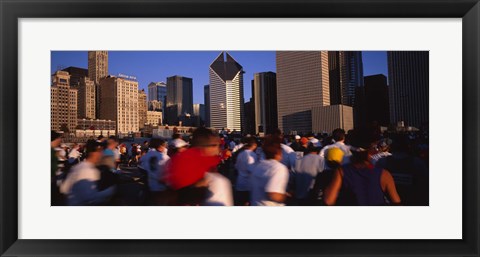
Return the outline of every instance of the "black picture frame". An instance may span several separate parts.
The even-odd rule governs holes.
[[[477,0],[289,0],[260,0],[256,1],[224,0],[142,0],[101,1],[81,0],[62,1],[56,0],[0,0],[1,27],[0,32],[1,79],[0,94],[0,183],[1,187],[0,228],[0,253],[4,256],[101,256],[109,255],[130,256],[245,256],[283,256],[287,255],[310,256],[479,256],[479,225],[478,221],[479,195],[478,157],[479,137],[479,60],[479,30],[480,6]],[[141,17],[243,17],[247,18],[300,17],[313,17],[424,18],[462,18],[463,70],[463,137],[459,138],[452,135],[454,140],[462,140],[463,144],[463,240],[457,240],[18,240],[18,174],[18,143],[18,18],[53,18],[57,17],[113,17],[118,18]]]

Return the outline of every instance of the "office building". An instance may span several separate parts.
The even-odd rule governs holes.
[[[138,92],[138,82],[136,81],[125,78],[112,76],[109,76],[101,80],[99,87],[100,89],[98,98],[100,107],[97,111],[100,119],[112,120],[116,120],[116,129],[118,134],[125,135],[130,132],[137,132],[139,131]]]
[[[162,115],[164,115],[163,119],[165,119],[165,112],[167,93],[167,86],[165,82],[151,82],[148,86],[148,101],[158,101],[161,103],[162,107],[161,112],[162,110]]]
[[[205,85],[204,88],[204,95],[205,113],[205,120],[204,118],[205,125],[206,127],[210,127],[210,89],[209,85]]]
[[[387,79],[385,75],[381,74],[366,76],[364,78],[365,89],[365,93],[366,120],[368,124],[373,124],[374,122],[381,126],[387,126],[390,124],[389,101],[389,96],[388,92]]]
[[[149,125],[154,126],[158,126],[162,124],[162,116],[163,118],[162,112],[156,111],[148,111],[145,113],[147,113],[146,117],[147,119],[146,123]]]
[[[157,111],[161,112],[163,109],[163,105],[161,101],[155,100],[153,100],[148,102],[148,110],[151,111]]]
[[[406,126],[410,126],[419,128],[428,124],[429,118],[429,51],[390,51],[387,53],[388,65],[388,73],[390,101],[390,123],[395,124],[402,121]]]
[[[223,128],[232,130],[241,131],[243,126],[244,113],[243,80],[243,67],[229,54],[225,52],[221,52],[215,60],[211,64],[209,68],[209,72],[210,108],[210,127],[217,129],[221,129]]]
[[[200,126],[204,126],[205,124],[205,105],[203,104],[193,104],[193,116],[194,122],[193,126],[199,127]]]
[[[314,107],[330,105],[329,65],[328,64],[328,52],[324,51],[277,51],[276,55],[277,75],[277,95],[278,127],[285,133],[307,133],[312,131],[312,108]]]
[[[318,106],[312,108],[312,133],[331,133],[334,129],[341,128],[348,132],[349,130],[353,129],[353,108],[349,106],[343,105],[331,105],[327,106]]]
[[[255,123],[255,114],[254,101],[252,96],[249,101],[244,104],[245,118],[245,128],[243,132],[246,134],[254,135],[256,134]]]
[[[255,73],[253,82],[252,95],[254,100],[255,116],[255,132],[256,134],[261,132],[269,134],[273,134],[278,127],[277,96],[276,74],[273,72],[263,72],[261,73]]]
[[[138,109],[139,125],[139,129],[143,129],[145,125],[146,122],[147,124],[147,97],[146,93],[143,88],[142,90],[138,90]]]
[[[87,77],[84,77],[79,80],[79,84],[75,87],[78,89],[78,100],[77,98],[78,106],[78,118],[95,119],[96,117],[96,88],[94,82]]]
[[[62,131],[66,133],[74,133],[77,125],[77,89],[70,88],[70,76],[68,72],[64,71],[57,71],[52,75],[51,96],[51,111],[51,130]]]
[[[167,90],[166,123],[170,125],[177,125],[179,120],[178,116],[189,114],[190,116],[193,112],[193,82],[192,78],[185,77],[176,75],[177,76],[167,77]]]
[[[90,79],[90,80],[94,81],[96,85],[98,85],[101,79],[107,77],[108,75],[108,51],[88,51],[88,75]]]
[[[70,75],[70,86],[73,87],[77,87],[79,86],[81,81],[84,77],[88,77],[88,70],[83,68],[75,67],[71,66],[61,70],[68,72]]]
[[[330,91],[330,105],[336,105],[340,104],[354,107],[353,108],[354,118],[354,123],[356,127],[364,127],[366,119],[365,99],[364,92],[363,67],[362,52],[358,51],[328,51],[329,59],[329,69]]]

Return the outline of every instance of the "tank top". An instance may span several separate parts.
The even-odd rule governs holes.
[[[382,168],[373,168],[367,167],[359,169],[350,164],[343,166],[343,177],[342,188],[338,204],[343,205],[373,206],[386,205],[384,194],[381,187],[381,181]]]

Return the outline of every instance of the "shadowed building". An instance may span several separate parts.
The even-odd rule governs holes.
[[[70,85],[71,87],[75,87],[79,86],[81,81],[84,77],[88,77],[88,70],[83,68],[75,67],[71,66],[62,70],[63,71],[67,71],[70,75]]]
[[[231,130],[242,131],[243,127],[244,117],[243,79],[243,67],[238,63],[227,53],[221,52],[217,58],[212,62],[209,68],[209,72],[210,108],[210,127],[213,127],[217,129],[227,128]]]
[[[147,124],[147,97],[146,93],[143,88],[142,90],[138,90],[138,109],[139,125],[139,129],[140,129],[144,128],[145,124],[146,122]]]
[[[166,112],[167,110],[166,119],[166,123],[170,125],[177,125],[179,120],[179,116],[189,114],[190,116],[193,112],[193,79],[181,76],[173,76],[167,78],[167,95]]]
[[[255,133],[264,132],[262,133],[273,134],[278,127],[277,96],[276,74],[273,72],[263,72],[254,74],[253,86],[252,91],[252,96],[254,100],[255,120]]]
[[[363,68],[362,53],[359,51],[328,51],[329,65],[330,102],[331,105],[345,105],[353,107],[355,125],[360,127],[365,126],[365,106],[364,93]]]
[[[388,92],[387,79],[385,75],[381,74],[376,74],[378,75],[373,75],[364,77],[365,88],[366,108],[366,118],[367,122],[371,124],[375,122],[382,126],[387,126],[390,124],[389,109],[389,96]]]
[[[387,53],[388,61],[388,71],[390,102],[390,120],[394,125],[398,122],[403,121],[406,126],[411,126],[419,128],[428,123],[429,119],[429,51],[391,51]]]
[[[206,127],[210,127],[210,89],[209,85],[205,85],[204,88],[204,96],[205,114],[205,120],[204,118],[205,125]]]

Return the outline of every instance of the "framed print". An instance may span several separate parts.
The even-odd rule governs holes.
[[[0,249],[3,256],[50,255],[101,256],[105,255],[200,256],[220,255],[381,256],[478,256],[478,133],[479,5],[477,0],[455,1],[267,1],[244,2],[228,1],[0,1],[1,18],[0,157],[1,209]],[[46,150],[50,131],[50,157]]]

